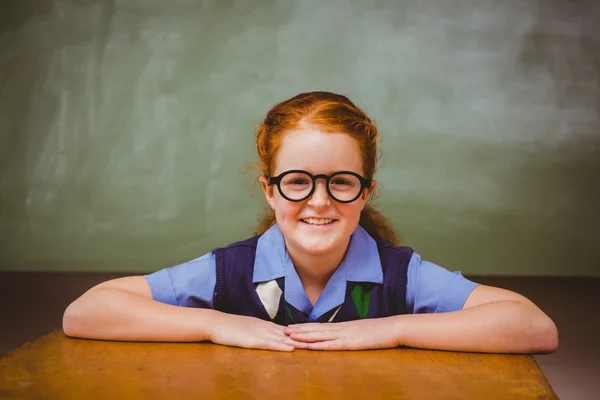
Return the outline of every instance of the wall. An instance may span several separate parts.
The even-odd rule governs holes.
[[[377,203],[404,237],[424,258],[469,274],[600,275],[596,254],[600,241],[600,48],[600,4],[592,1],[506,0],[427,2],[369,1],[199,1],[187,0],[57,1],[13,0],[3,2],[0,18],[0,270],[148,271],[174,265],[251,234],[262,202],[258,184],[251,194],[255,174],[242,169],[255,160],[253,131],[270,106],[302,91],[327,90],[347,94],[377,120],[382,137],[381,169],[376,177],[382,189]]]

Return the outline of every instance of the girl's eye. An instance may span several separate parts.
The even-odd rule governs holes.
[[[304,179],[295,179],[291,181],[290,184],[299,185],[304,185],[308,184],[308,181]]]
[[[350,182],[344,179],[336,178],[338,179],[333,180],[331,183],[335,185],[346,185],[350,184]]]

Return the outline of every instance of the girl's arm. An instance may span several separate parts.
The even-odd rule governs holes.
[[[488,286],[480,285],[470,294],[461,310],[449,313],[404,315],[392,318],[393,329],[396,333],[399,344],[413,347],[446,350],[485,352],[531,353],[546,353],[555,351],[558,346],[558,331],[553,321],[533,303],[525,297],[511,291]]]
[[[134,276],[107,281],[92,288],[68,306],[63,317],[63,329],[66,335],[73,337],[107,340],[128,341],[193,342],[209,340],[215,343],[231,346],[284,351],[291,351],[295,348],[306,348],[306,344],[294,341],[284,334],[283,327],[257,318],[228,314],[210,309],[184,307],[166,304],[153,300],[150,288],[145,278],[141,276]]]
[[[187,342],[208,340],[208,329],[217,312],[213,310],[181,307],[161,303],[153,300],[150,288],[145,278],[141,276],[132,276],[104,282],[90,289],[67,307],[63,317],[63,330],[67,336],[107,340],[162,341],[180,341]]]
[[[324,350],[366,349],[395,347],[401,345],[419,348],[459,351],[521,353],[543,353],[555,351],[558,346],[558,331],[553,321],[534,304],[523,296],[507,290],[480,285],[470,294],[461,310],[447,313],[427,314],[410,314],[378,319],[363,320],[333,324],[307,324],[291,326],[284,330],[292,339],[309,343],[309,349]]]

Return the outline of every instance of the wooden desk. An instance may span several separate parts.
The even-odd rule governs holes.
[[[0,398],[15,399],[31,398],[66,399],[98,398],[103,399],[213,399],[354,399],[437,399],[509,399],[520,398],[555,399],[556,395],[531,356],[496,355],[401,349],[357,352],[313,352],[300,350],[290,353],[237,349],[205,343],[181,344],[108,342],[72,339],[65,336],[61,330],[57,330],[33,342],[25,344],[0,360]]]

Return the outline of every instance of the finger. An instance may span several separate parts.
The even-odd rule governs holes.
[[[306,344],[307,343],[294,340],[288,336],[286,336],[281,330],[278,332],[273,333],[267,337],[267,340],[279,342],[288,345],[292,346],[296,348],[301,348],[306,349]]]
[[[289,337],[294,340],[302,342],[309,342],[307,343],[326,341],[335,340],[340,338],[339,331],[331,331],[305,332],[295,333],[291,333]]]
[[[343,340],[339,339],[334,340],[310,343],[308,343],[308,350],[326,351],[345,350],[350,350],[346,345],[345,347]]]
[[[307,349],[308,347],[308,343],[294,340],[288,337],[287,337],[281,341],[284,343],[290,345],[298,349]]]
[[[262,346],[260,348],[268,350],[279,351],[290,352],[295,350],[295,347],[292,345],[284,343],[280,341],[274,340],[269,340]]]
[[[294,346],[284,343],[280,341],[269,339],[263,339],[261,340],[252,340],[247,342],[239,343],[223,343],[221,344],[237,347],[248,349],[257,349],[279,351],[294,351]]]

